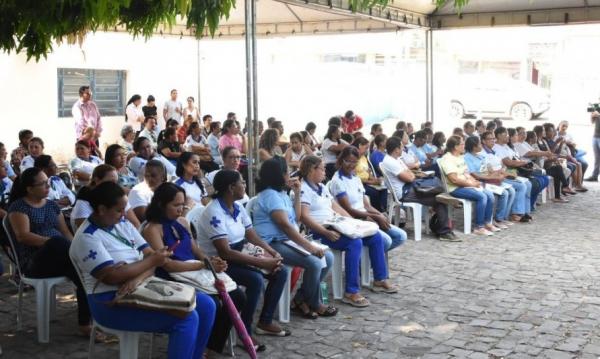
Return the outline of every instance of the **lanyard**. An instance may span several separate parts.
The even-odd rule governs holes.
[[[134,249],[135,245],[133,242],[128,240],[117,233],[117,234],[114,233],[103,228],[100,229],[107,233],[120,242],[124,244],[129,247],[129,248]]]

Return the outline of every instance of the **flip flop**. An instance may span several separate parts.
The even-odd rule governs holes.
[[[338,309],[332,306],[327,306],[324,312],[322,313],[316,312],[318,316],[325,317],[331,317],[337,315],[338,311]]]
[[[256,327],[255,330],[256,333],[260,335],[266,335],[279,337],[283,337],[290,336],[291,334],[291,332],[287,330],[283,329],[282,329],[278,332],[274,332],[262,329],[258,327]]]
[[[382,286],[378,286],[374,284],[371,288],[371,291],[378,293],[382,293],[391,294],[397,293],[399,291],[398,287],[397,287],[393,285],[388,288]]]
[[[356,307],[366,307],[370,305],[370,302],[364,297],[360,296],[359,298],[355,299],[350,298],[344,295],[343,299],[342,297],[342,302],[350,305]]]

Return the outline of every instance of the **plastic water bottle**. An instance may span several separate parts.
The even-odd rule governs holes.
[[[320,283],[321,289],[322,303],[326,305],[329,304],[328,293],[328,289],[327,284],[326,282],[322,282]]]

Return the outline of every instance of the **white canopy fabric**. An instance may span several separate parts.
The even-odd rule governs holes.
[[[431,28],[436,29],[471,27],[516,26],[528,25],[533,26],[560,25],[589,23],[600,22],[600,0],[470,0],[468,4],[463,8],[460,15],[457,14],[451,1],[443,7],[430,13]]]

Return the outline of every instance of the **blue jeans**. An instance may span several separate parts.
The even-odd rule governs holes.
[[[209,338],[214,321],[216,308],[214,301],[208,295],[201,293],[196,293],[196,310],[184,318],[180,318],[163,312],[106,304],[115,298],[115,291],[101,293],[88,295],[88,301],[93,318],[102,326],[118,330],[165,333],[169,333],[168,354],[169,359],[191,358],[198,359],[202,357]]]
[[[515,191],[515,196],[514,201],[511,207],[511,214],[522,216],[522,215],[530,213],[530,204],[529,200],[531,193],[531,181],[522,182],[515,180],[510,179],[506,179],[502,182],[512,185]]]
[[[501,195],[498,195],[496,203],[497,203],[495,217],[497,221],[503,221],[508,220],[509,214],[509,210],[511,207],[515,197],[515,189],[512,187],[505,189]]]
[[[530,198],[530,205],[533,210],[535,208],[535,204],[539,194],[549,185],[549,180],[547,176],[543,175],[544,176],[534,176],[534,178],[530,179],[532,186]]]
[[[322,268],[322,259],[312,255],[305,256],[286,245],[281,241],[274,241],[269,244],[283,257],[284,264],[291,266],[303,267],[304,271],[302,278],[302,286],[296,291],[295,301],[307,303],[312,310],[318,310],[322,304],[321,297],[320,284],[327,276],[333,264],[333,254],[329,251],[325,251],[325,255],[326,267]]]
[[[407,240],[407,235],[405,231],[393,225],[392,224],[387,232],[380,229],[379,232],[383,240],[384,244],[384,251],[387,252],[403,244]]]
[[[382,236],[378,233],[375,235],[361,239],[354,239],[341,235],[337,241],[333,242],[318,234],[314,234],[315,239],[320,240],[323,244],[327,245],[331,248],[345,252],[345,292],[349,294],[359,293],[360,289],[359,279],[360,267],[360,261],[362,248],[363,244],[369,248],[369,255],[374,274],[374,278],[377,282],[388,278],[388,271],[386,265],[383,242]]]
[[[261,294],[264,293],[263,307],[259,318],[259,322],[265,324],[271,324],[274,312],[281,296],[287,279],[287,270],[284,266],[280,271],[266,275],[260,271],[243,264],[229,262],[226,272],[237,284],[246,287],[246,303],[241,312],[241,318],[244,323],[249,334],[251,334],[251,326],[253,319]],[[231,248],[237,250],[241,250],[243,246],[243,241],[236,245],[232,245]],[[264,278],[268,279],[268,284],[265,291],[264,288]]]
[[[600,172],[600,137],[594,137],[593,140],[594,163],[594,168],[591,177],[596,178],[599,176]]]
[[[458,198],[470,200],[476,202],[476,215],[475,222],[477,227],[482,227],[486,224],[490,224],[492,222],[492,218],[494,205],[494,196],[492,192],[485,189],[481,190],[465,187],[460,187],[449,193]]]

